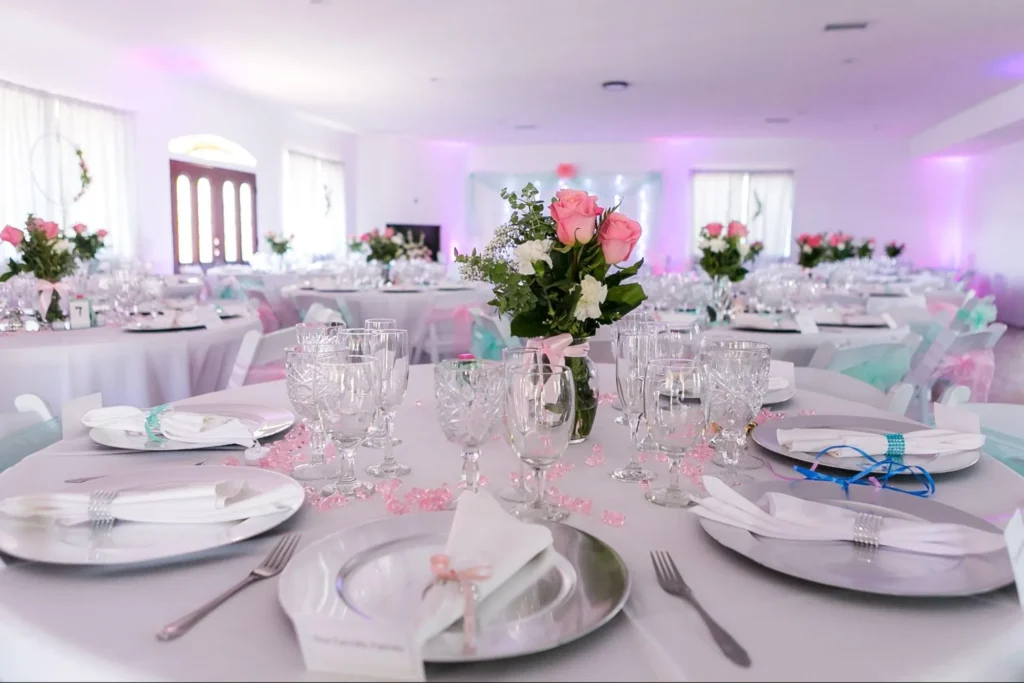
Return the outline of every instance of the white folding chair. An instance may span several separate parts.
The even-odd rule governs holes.
[[[472,308],[467,306],[456,307],[433,307],[426,314],[411,344],[411,354],[412,362],[417,363],[425,352],[429,355],[431,363],[437,363],[443,357],[450,357],[469,352],[472,340]]]
[[[51,445],[62,438],[59,421],[54,420],[50,410],[42,399],[33,394],[24,394],[16,397],[14,404],[17,412],[0,414],[0,471],[12,466],[27,456]]]
[[[295,345],[296,341],[295,327],[291,327],[265,334],[258,331],[249,331],[243,338],[228,383],[228,388],[236,388],[244,385],[250,369],[284,359],[287,347]]]

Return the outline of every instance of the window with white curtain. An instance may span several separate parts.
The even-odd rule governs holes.
[[[134,249],[135,234],[134,141],[133,121],[129,114],[104,107],[31,89],[0,81],[0,224],[22,225],[28,212],[57,222],[64,228],[83,222],[93,231],[105,229],[108,235],[102,257],[129,256]],[[80,150],[92,181],[83,193],[82,172],[76,150]]]
[[[788,257],[791,251],[793,208],[793,173],[788,171],[727,172],[717,171],[695,171],[692,175],[693,234],[691,243],[696,246],[701,228],[706,224],[716,222],[726,224],[731,221],[740,221],[748,227],[750,241],[763,241],[765,254],[780,257]]]
[[[310,258],[320,256],[339,255],[345,252],[347,235],[344,166],[338,162],[291,150],[286,153],[285,186],[285,221],[283,233],[294,236],[293,246],[297,254]]]

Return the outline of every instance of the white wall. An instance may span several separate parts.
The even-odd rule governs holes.
[[[688,257],[689,235],[693,227],[689,176],[693,170],[791,170],[795,172],[794,233],[842,230],[856,236],[907,239],[911,256],[921,262],[931,262],[941,258],[918,240],[910,239],[925,224],[921,207],[927,194],[919,181],[921,163],[910,158],[905,141],[852,141],[773,139],[681,139],[637,144],[595,145],[479,146],[469,149],[468,170],[511,173],[552,172],[559,162],[575,163],[582,172],[662,172],[662,196],[656,235],[652,235],[648,248],[648,262],[661,267],[665,254],[671,255],[673,265],[681,263]]]
[[[248,149],[257,159],[257,222],[260,233],[280,229],[283,218],[283,176],[284,150],[290,147],[345,163],[348,224],[355,221],[355,136],[299,117],[278,105],[187,83],[154,69],[151,65],[134,63],[123,54],[98,54],[94,46],[77,45],[75,36],[51,25],[37,24],[31,16],[0,22],[0,78],[17,84],[133,112],[136,130],[138,222],[137,243],[139,257],[168,272],[173,265],[168,141],[177,136],[208,132],[231,139]]]

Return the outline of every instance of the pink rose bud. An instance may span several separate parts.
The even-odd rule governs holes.
[[[87,229],[86,224],[78,223],[73,226],[73,231],[77,234],[83,234]]]
[[[549,207],[550,214],[556,223],[558,240],[563,244],[572,245],[578,243],[585,244],[592,239],[597,228],[597,218],[603,213],[603,209],[597,204],[597,198],[581,190],[564,189],[557,192],[555,201]]]
[[[101,240],[106,238],[105,237],[109,234],[107,230],[101,229],[96,233]]]
[[[720,236],[724,228],[721,223],[710,223],[704,227],[704,231],[706,232],[708,236],[712,238],[716,238]]]
[[[742,238],[747,236],[748,232],[746,227],[742,223],[735,221],[729,222],[728,231],[728,237],[735,237]]]

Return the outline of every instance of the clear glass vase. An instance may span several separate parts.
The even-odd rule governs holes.
[[[708,301],[708,312],[710,322],[720,326],[732,322],[734,297],[733,284],[726,276],[715,276],[712,280]]]
[[[599,394],[598,373],[596,364],[588,357],[565,357],[565,364],[571,370],[574,382],[576,397],[575,408],[576,418],[570,440],[571,445],[581,443],[587,439],[591,433],[595,422],[598,405]]]

